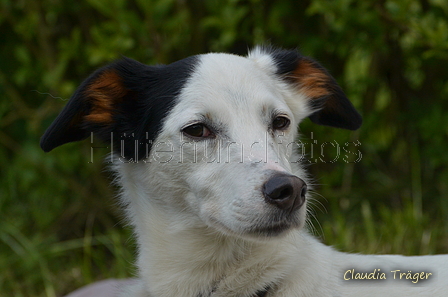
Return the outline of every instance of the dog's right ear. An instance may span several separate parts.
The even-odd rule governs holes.
[[[118,120],[123,120],[121,112],[124,105],[131,109],[136,107],[143,94],[139,93],[138,90],[132,90],[132,86],[128,83],[129,79],[136,80],[142,80],[147,74],[147,66],[131,59],[126,58],[100,69],[95,72],[81,84],[62,111],[47,130],[41,139],[40,146],[46,153],[57,147],[66,143],[86,139],[92,132],[104,140],[110,137],[109,133],[113,131]]]
[[[112,150],[125,158],[140,159],[145,157],[151,148],[152,142],[156,137],[161,128],[164,118],[173,105],[178,95],[193,71],[198,58],[193,56],[167,65],[149,66],[128,58],[120,60],[95,72],[81,84],[65,107],[41,138],[41,146],[45,153],[66,143],[85,139],[93,133],[96,137],[105,142],[112,143]]]

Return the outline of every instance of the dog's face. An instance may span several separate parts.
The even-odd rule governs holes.
[[[200,62],[179,95],[178,102],[166,117],[156,143],[170,144],[174,148],[182,148],[174,151],[172,161],[161,164],[151,164],[154,172],[169,172],[170,182],[181,185],[189,191],[185,196],[190,208],[196,210],[199,217],[209,225],[226,233],[239,234],[270,235],[279,234],[288,229],[301,226],[305,218],[304,194],[306,184],[298,178],[292,176],[292,165],[287,157],[292,155],[292,145],[286,145],[294,142],[297,129],[297,122],[305,116],[307,108],[305,103],[299,112],[294,113],[286,101],[288,95],[286,91],[281,89],[283,82],[277,81],[254,60],[225,54],[211,54],[200,57]],[[276,200],[283,200],[283,205],[270,197],[265,190],[266,184],[275,190],[286,192]],[[300,178],[304,179],[302,172],[296,172]],[[150,160],[158,158],[153,155]],[[153,150],[153,154],[161,155]]]
[[[169,65],[152,67],[128,59],[99,70],[82,84],[65,109],[42,138],[41,146],[48,151],[61,144],[86,138],[93,132],[101,139],[113,143],[119,162],[134,162],[139,164],[124,164],[129,169],[129,165],[135,165],[134,182],[140,185],[150,201],[174,215],[188,212],[209,227],[229,235],[263,238],[283,234],[288,230],[303,226],[306,215],[307,180],[296,155],[297,126],[306,116],[319,124],[356,130],[361,123],[361,119],[332,77],[318,64],[294,51],[283,51],[268,49],[256,49],[247,57],[224,54],[210,54],[191,57]]]

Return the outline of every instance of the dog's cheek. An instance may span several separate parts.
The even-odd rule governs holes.
[[[261,186],[265,178],[261,171],[255,170],[252,166],[244,164],[204,164],[202,171],[191,174],[191,188],[195,193],[199,202],[201,213],[225,224],[232,229],[239,229],[239,225],[249,224],[265,212],[265,203],[261,193]]]

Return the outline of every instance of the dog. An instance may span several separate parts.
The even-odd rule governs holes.
[[[299,123],[306,118],[319,125],[355,130],[361,126],[362,119],[333,77],[319,63],[295,50],[284,50],[271,47],[255,47],[246,57],[222,53],[213,53],[194,56],[167,65],[147,66],[127,57],[97,70],[81,84],[65,107],[41,138],[41,146],[45,153],[66,143],[86,139],[92,135],[112,146],[111,166],[121,187],[121,200],[138,241],[138,279],[122,282],[112,281],[91,286],[69,296],[198,297],[376,296],[445,296],[448,289],[448,255],[407,257],[396,255],[360,255],[339,252],[310,235],[306,228],[307,206],[313,182],[306,173],[296,145]]]

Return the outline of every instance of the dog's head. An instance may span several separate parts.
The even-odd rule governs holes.
[[[256,47],[247,57],[224,54],[209,54],[190,57],[169,65],[147,66],[130,59],[124,59],[98,70],[81,85],[61,113],[42,137],[41,146],[45,152],[65,143],[84,139],[92,134],[113,145],[118,169],[130,187],[139,188],[138,196],[159,206],[158,210],[181,216],[188,213],[207,226],[226,234],[263,237],[281,234],[294,227],[301,227],[305,221],[307,180],[294,151],[298,124],[307,117],[317,124],[354,130],[361,126],[361,118],[335,81],[321,65],[297,52]]]

